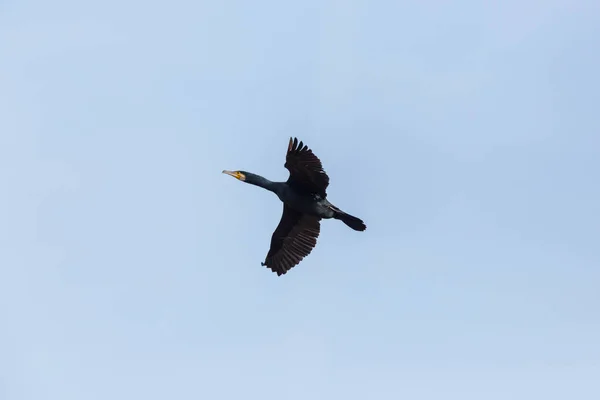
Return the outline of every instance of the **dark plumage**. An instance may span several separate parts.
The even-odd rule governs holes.
[[[320,232],[320,219],[339,219],[355,231],[364,231],[366,227],[362,220],[344,212],[328,201],[326,190],[329,184],[329,177],[323,169],[320,159],[305,145],[294,138],[290,138],[286,159],[284,166],[289,170],[290,176],[286,182],[273,182],[261,176],[243,171],[222,171],[241,181],[264,188],[276,194],[283,203],[283,213],[280,221],[272,236],[269,250],[265,260],[261,264],[268,267],[279,276],[284,274],[296,265],[313,250]]]

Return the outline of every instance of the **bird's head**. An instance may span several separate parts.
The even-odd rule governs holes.
[[[246,172],[242,171],[235,171],[223,170],[222,173],[229,175],[241,181],[245,181],[246,179]]]

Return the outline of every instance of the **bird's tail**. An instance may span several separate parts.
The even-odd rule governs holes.
[[[337,209],[334,215],[334,218],[340,220],[355,231],[362,231],[366,230],[366,226],[361,219]]]

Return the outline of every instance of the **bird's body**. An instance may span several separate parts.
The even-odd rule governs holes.
[[[276,182],[270,181],[260,176],[247,172],[243,172],[245,176],[245,182],[254,185],[259,186],[272,192],[284,203],[296,211],[322,218],[332,218],[335,212],[330,208],[331,204],[326,198],[322,198],[318,194],[302,192],[294,188],[286,182]]]
[[[301,141],[298,145],[297,139],[290,139],[285,166],[290,172],[290,176],[287,182],[273,182],[259,175],[243,171],[222,171],[247,183],[261,187],[274,193],[284,204],[282,217],[278,226],[272,236],[270,249],[265,261],[261,264],[268,267],[279,275],[283,275],[297,264],[313,250],[320,232],[320,219],[339,219],[354,230],[363,231],[367,228],[362,220],[344,212],[328,201],[326,190],[329,183],[329,178],[323,169],[320,161]]]

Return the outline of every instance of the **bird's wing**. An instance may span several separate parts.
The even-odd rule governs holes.
[[[326,189],[329,184],[329,177],[323,169],[321,161],[302,141],[298,142],[297,138],[290,138],[286,159],[285,166],[290,173],[287,183],[297,190],[313,194],[317,194],[324,198],[326,197]]]
[[[279,276],[285,273],[296,265],[305,257],[310,253],[315,246],[320,232],[320,218],[298,212],[284,204],[283,213],[280,222],[272,236],[270,249],[262,265],[268,267]]]

